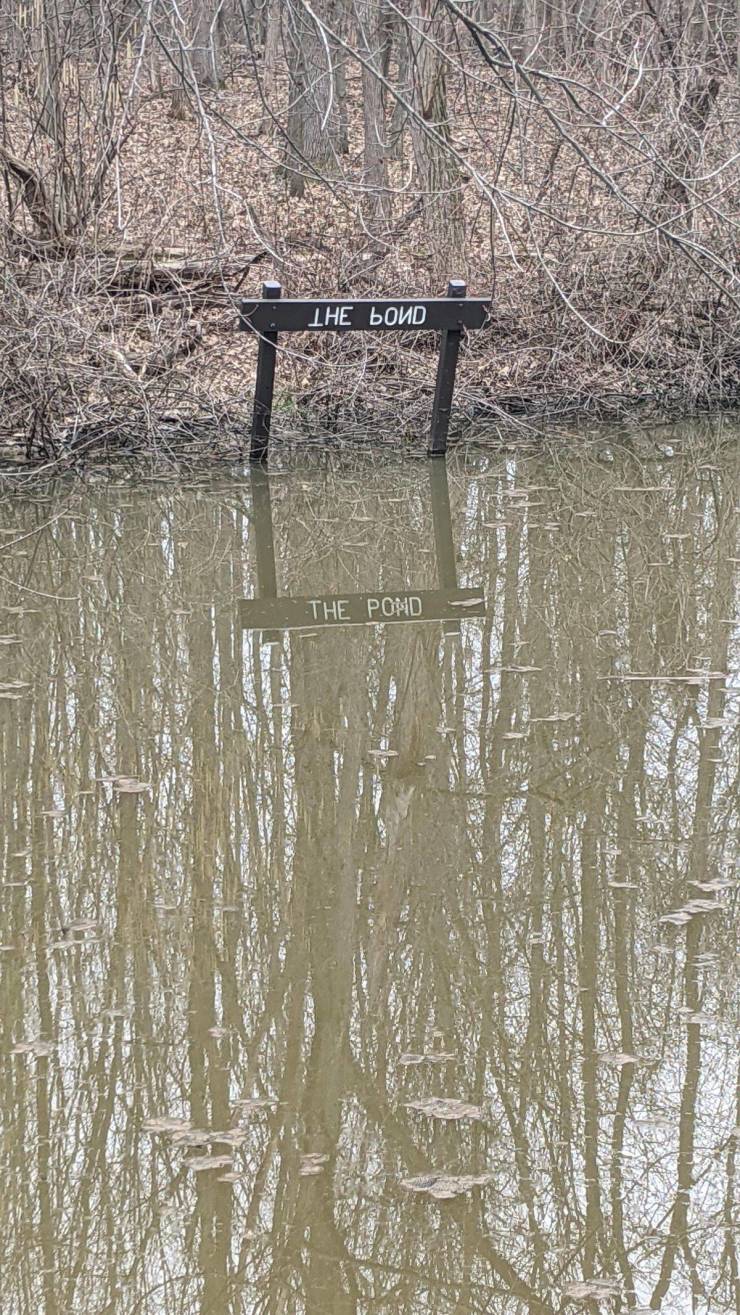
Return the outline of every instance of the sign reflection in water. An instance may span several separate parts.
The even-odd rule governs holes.
[[[721,433],[674,444],[673,458],[640,461],[614,438],[608,465],[581,447],[536,455],[481,455],[448,472],[460,587],[484,586],[488,612],[446,639],[438,623],[281,633],[269,648],[239,626],[233,600],[256,595],[251,495],[241,480],[195,490],[65,486],[6,502],[2,592],[0,728],[0,928],[1,1308],[4,1315],[241,1315],[245,1312],[410,1315],[624,1312],[644,1304],[664,1314],[736,1312],[738,1074],[735,857],[738,826],[736,452]],[[273,479],[275,552],[286,596],[331,597],[408,585],[447,588],[437,575],[426,468],[306,466]],[[429,1116],[429,1098],[463,1101],[468,1116],[446,1122]],[[427,1194],[450,1179],[465,1193],[441,1202]],[[148,785],[137,794],[96,778],[118,775]]]
[[[411,590],[401,587],[367,593],[298,598],[278,598],[278,592],[269,476],[263,468],[253,467],[251,472],[252,508],[256,545],[258,600],[243,599],[239,607],[242,628],[263,631],[263,642],[275,642],[275,630],[334,628],[338,626],[406,622],[416,623],[447,620],[446,633],[459,633],[459,618],[485,615],[485,601],[480,588],[458,589],[447,476],[444,465],[429,466],[429,477],[438,581],[446,587],[435,590]]]

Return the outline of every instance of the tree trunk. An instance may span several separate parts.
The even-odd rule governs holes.
[[[416,113],[412,123],[412,135],[416,167],[417,185],[423,196],[425,228],[430,249],[431,269],[435,279],[455,273],[464,244],[460,180],[457,168],[445,144],[450,139],[446,87],[446,69],[440,49],[444,40],[444,15],[438,0],[415,0],[409,31],[412,53],[412,104]]]
[[[216,9],[211,0],[194,0],[192,15],[192,67],[199,86],[214,88],[220,86],[220,38],[222,18],[222,8]]]
[[[290,194],[303,195],[306,179],[334,172],[338,153],[341,149],[341,117],[336,55],[327,32],[321,25],[323,18],[330,29],[335,18],[335,7],[331,0],[323,0],[313,6],[318,22],[305,10],[298,0],[289,0],[285,21],[289,71],[289,105],[286,135],[287,143],[285,168]]]
[[[363,152],[363,207],[369,227],[385,227],[390,213],[386,157],[386,104],[385,89],[378,76],[381,72],[387,38],[387,21],[385,7],[381,0],[356,0],[357,36],[357,48],[364,62],[362,69],[364,143]]]
[[[280,58],[284,40],[283,27],[283,5],[282,0],[270,0],[270,4],[267,17],[264,52],[264,74],[268,92],[272,86],[280,65]]]

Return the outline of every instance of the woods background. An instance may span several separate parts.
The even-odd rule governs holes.
[[[0,444],[29,458],[55,459],[109,441],[177,446],[205,433],[224,445],[247,421],[256,346],[235,332],[234,295],[257,293],[263,278],[278,277],[289,295],[426,295],[443,293],[449,275],[464,276],[475,295],[492,295],[491,325],[472,337],[463,356],[457,402],[470,415],[614,413],[649,399],[660,411],[733,403],[740,393],[738,189],[740,3],[731,0],[262,0],[40,0],[4,5],[0,22],[0,395]],[[327,335],[292,339],[280,367],[282,424],[409,431],[430,401],[432,335]]]

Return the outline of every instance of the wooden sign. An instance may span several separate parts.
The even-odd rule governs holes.
[[[368,624],[424,622],[485,616],[485,599],[480,589],[443,589],[428,591],[399,591],[293,598],[242,599],[240,603],[240,620],[243,630],[265,630],[321,629]]]
[[[265,461],[268,454],[278,336],[281,332],[333,332],[389,330],[435,330],[441,333],[428,455],[442,456],[446,453],[449,422],[459,349],[463,330],[483,327],[488,314],[490,304],[484,299],[468,299],[466,284],[461,280],[450,280],[446,298],[426,299],[353,299],[283,300],[281,284],[274,282],[264,282],[262,300],[240,300],[240,329],[259,334],[259,343],[250,452],[250,461]]]
[[[241,328],[261,333],[274,332],[401,330],[453,330],[482,328],[490,305],[484,299],[405,299],[383,300],[358,299],[350,300],[287,300],[265,298],[261,301],[241,300]]]

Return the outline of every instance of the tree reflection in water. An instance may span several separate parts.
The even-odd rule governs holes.
[[[238,478],[188,488],[66,485],[7,499],[1,583],[3,672],[0,705],[0,787],[2,791],[2,1169],[0,1306],[6,1315],[411,1313],[728,1312],[740,1309],[736,1246],[738,1098],[735,866],[738,814],[737,442],[717,428],[647,460],[617,442],[599,461],[593,445],[540,454],[474,455],[449,464],[451,527],[432,514],[427,466],[307,459],[270,476],[277,584],[283,596],[445,585],[454,538],[458,585],[485,587],[488,615],[447,628],[438,623],[258,635],[239,629],[237,599],[257,594],[251,484]],[[420,1175],[489,1177],[445,1201],[402,1185]],[[408,1105],[435,1096],[481,1107],[481,1117],[440,1120]],[[191,1127],[156,1131],[146,1121],[169,1118]],[[212,1155],[221,1167],[190,1169]]]

